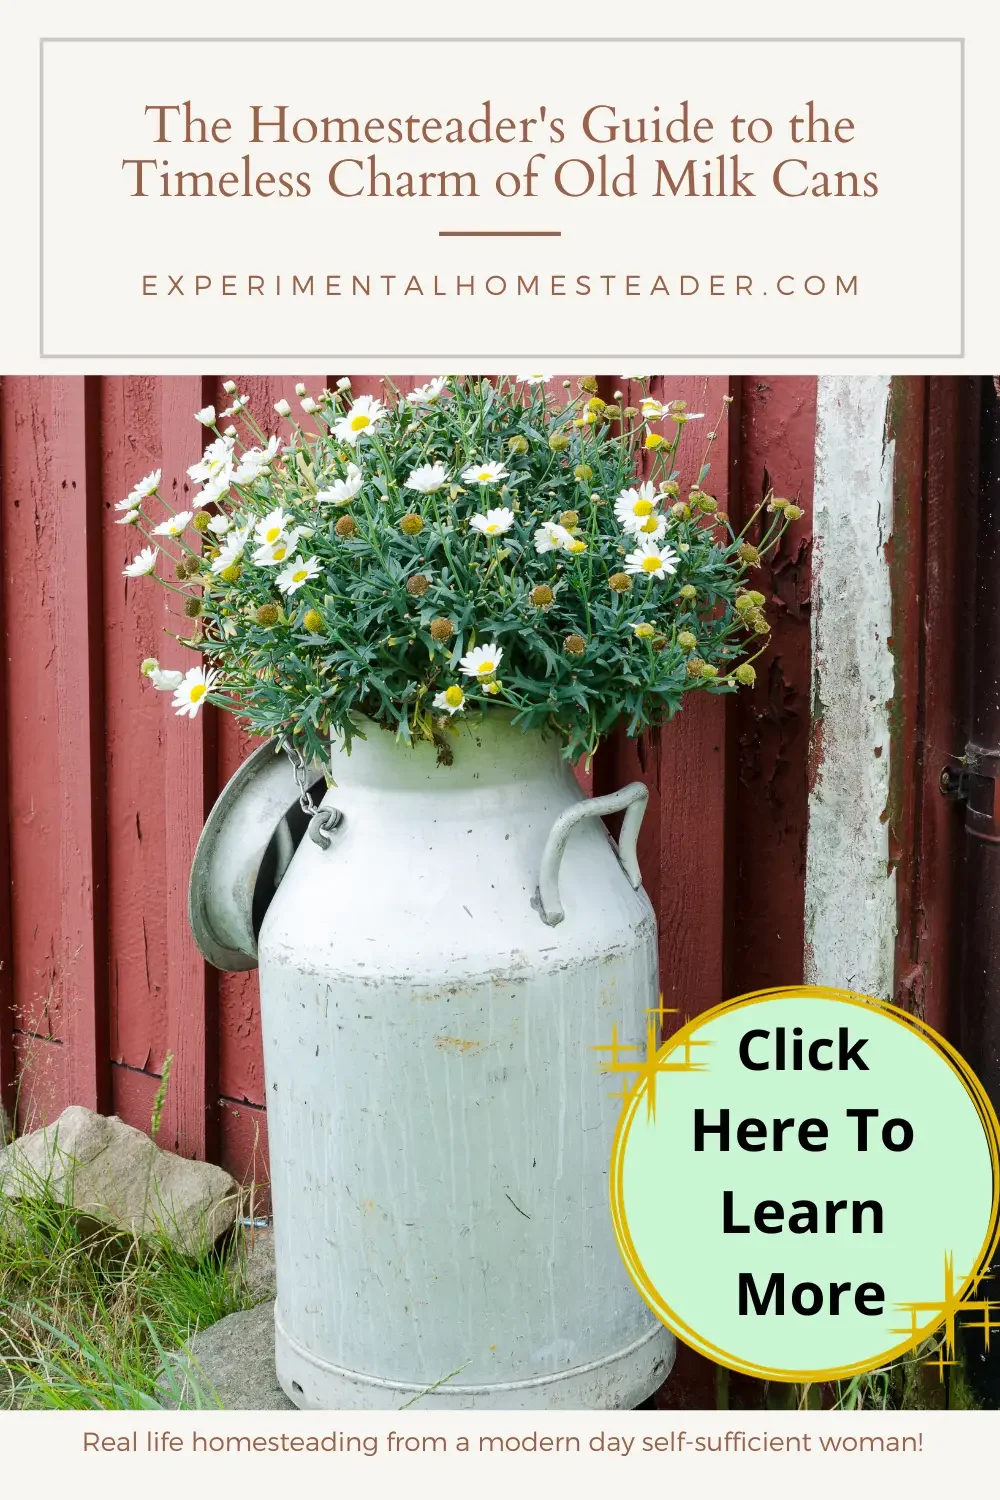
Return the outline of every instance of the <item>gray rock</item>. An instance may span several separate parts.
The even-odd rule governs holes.
[[[272,1304],[276,1296],[276,1281],[274,1235],[273,1228],[269,1227],[249,1227],[244,1230],[245,1242],[245,1258],[244,1277],[247,1288],[253,1298],[258,1301],[270,1300]]]
[[[165,1371],[159,1382],[165,1410],[213,1407],[235,1410],[296,1410],[279,1385],[275,1372],[274,1349],[274,1301],[267,1301],[248,1311],[233,1313],[193,1336],[182,1350],[167,1357]]]
[[[200,1257],[233,1224],[240,1204],[240,1190],[234,1179],[217,1166],[185,1159],[158,1149],[145,1134],[114,1117],[105,1117],[79,1106],[71,1106],[50,1126],[24,1136],[0,1152],[0,1193],[11,1199],[37,1197],[46,1191],[87,1219],[139,1236],[161,1232],[186,1254]]]

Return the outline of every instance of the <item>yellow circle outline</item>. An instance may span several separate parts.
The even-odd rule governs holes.
[[[610,1176],[610,1208],[615,1236],[628,1274],[638,1292],[657,1318],[693,1349],[726,1368],[761,1379],[802,1383],[847,1379],[885,1365],[916,1349],[948,1316],[947,1309],[919,1329],[915,1335],[875,1357],[857,1363],[824,1370],[780,1370],[742,1360],[702,1338],[674,1312],[648,1278],[629,1231],[623,1193],[624,1158],[631,1124],[648,1085],[648,1076],[642,1076],[627,1093],[613,1141]],[[917,1035],[936,1050],[959,1079],[978,1112],[990,1154],[993,1187],[990,1224],[974,1269],[962,1284],[955,1301],[958,1306],[992,1260],[1000,1239],[1000,1121],[980,1082],[959,1053],[939,1033],[918,1018],[885,1001],[855,992],[820,986],[794,985],[773,987],[738,996],[697,1015],[657,1049],[657,1060],[664,1059],[691,1039],[699,1029],[724,1014],[770,998],[832,999],[879,1012]]]

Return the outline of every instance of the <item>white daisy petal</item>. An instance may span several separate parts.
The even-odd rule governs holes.
[[[459,667],[462,673],[478,680],[491,680],[498,668],[503,656],[503,649],[494,642],[483,646],[478,646],[469,651],[459,662]]]

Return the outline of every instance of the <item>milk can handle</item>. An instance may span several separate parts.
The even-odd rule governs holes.
[[[618,859],[633,888],[639,889],[641,881],[636,849],[638,835],[648,801],[648,788],[641,782],[633,782],[611,795],[585,800],[569,808],[557,818],[550,832],[542,856],[538,888],[533,904],[546,924],[554,927],[564,919],[565,913],[559,895],[558,878],[565,846],[572,829],[585,818],[625,810],[620,839],[616,847]]]

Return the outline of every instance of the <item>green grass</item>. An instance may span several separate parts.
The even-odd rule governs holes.
[[[162,1373],[164,1351],[178,1348],[189,1336],[231,1313],[250,1307],[257,1300],[246,1283],[246,1257],[242,1237],[236,1235],[230,1247],[194,1261],[181,1254],[163,1234],[139,1240],[81,1220],[43,1189],[36,1195],[6,1204],[0,1197],[0,1408],[57,1409],[155,1409],[163,1406]],[[187,1408],[218,1407],[218,1398],[187,1378],[182,1392],[175,1382],[170,1394]]]

